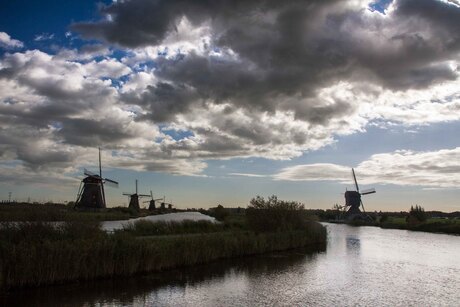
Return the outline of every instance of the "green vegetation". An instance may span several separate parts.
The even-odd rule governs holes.
[[[124,229],[110,234],[100,230],[98,222],[78,221],[55,223],[36,222],[4,223],[0,229],[0,288],[33,286],[70,281],[131,275],[208,262],[216,259],[256,254],[302,247],[309,245],[325,244],[326,238],[326,229],[317,222],[306,222],[299,206],[295,206],[270,198],[269,201],[281,216],[281,226],[276,225],[270,210],[251,208],[247,216],[240,213],[224,215],[222,223],[213,223],[204,221],[160,222],[139,221],[129,225]],[[262,230],[256,218],[271,220],[270,227]],[[301,223],[294,213],[299,213]]]
[[[307,224],[307,219],[303,205],[297,202],[278,200],[274,194],[266,200],[262,197],[258,196],[252,199],[246,211],[248,226],[253,230],[258,232],[275,231],[288,231],[305,229]]]
[[[407,222],[412,225],[414,225],[425,222],[427,220],[427,216],[424,209],[420,206],[416,205],[415,208],[412,205],[409,212],[409,216],[407,218]]]
[[[175,212],[178,210],[174,209],[158,209],[154,211],[150,211],[146,209],[142,209],[139,211],[134,210],[124,207],[117,207],[104,209],[86,210],[75,210],[72,201],[66,205],[64,204],[47,203],[43,204],[35,203],[14,203],[0,204],[0,222],[27,221],[38,221],[42,222],[61,221],[99,221],[120,220],[124,220],[137,217]]]
[[[437,233],[456,234],[460,234],[460,219],[451,219],[431,218],[427,218],[425,222],[415,223],[416,224],[406,221],[406,218],[396,217],[388,217],[385,221],[381,221],[379,225],[380,227],[390,229],[403,229],[415,231],[420,231]]]
[[[48,203],[44,204],[16,203],[9,204],[0,204],[0,222],[21,221],[39,221],[43,222],[54,221],[93,221],[116,220],[122,220],[132,218],[132,213],[126,208],[119,207],[96,211],[80,211],[74,210],[72,204],[68,205]]]

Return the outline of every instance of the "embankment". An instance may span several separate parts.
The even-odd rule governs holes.
[[[71,223],[57,229],[45,224],[34,224],[6,227],[0,231],[0,288],[22,287],[119,276],[126,276],[209,262],[217,259],[242,256],[296,248],[317,244],[325,243],[327,234],[325,228],[318,223],[310,224],[306,230],[265,233],[257,233],[249,231],[226,231],[211,233],[204,233],[139,237],[126,232],[107,234],[95,226]]]
[[[333,223],[342,223],[347,224],[353,226],[370,226],[379,227],[385,229],[395,229],[415,231],[435,233],[440,233],[449,234],[460,235],[460,222],[426,222],[415,224],[410,224],[405,222],[397,221],[377,222],[355,221],[350,222],[336,221],[327,221]]]

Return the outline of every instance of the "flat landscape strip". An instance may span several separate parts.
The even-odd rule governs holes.
[[[187,235],[155,236],[141,238],[125,234],[109,235],[85,239],[85,238],[58,240],[25,240],[16,242],[0,241],[0,288],[31,286],[118,276],[127,276],[140,273],[153,272],[173,268],[209,262],[217,259],[257,254],[303,247],[309,245],[325,243],[327,234],[325,228],[319,225],[305,231],[294,231],[263,233],[257,233],[246,231],[223,232]]]

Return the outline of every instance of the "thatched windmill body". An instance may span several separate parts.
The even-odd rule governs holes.
[[[376,193],[375,189],[373,188],[362,191],[359,190],[359,187],[354,170],[352,167],[352,172],[354,183],[355,183],[356,191],[346,191],[344,197],[345,195],[345,204],[344,209],[346,210],[345,215],[346,220],[363,219],[367,219],[368,217],[365,212],[364,206],[362,201],[361,196],[369,194]],[[361,206],[362,212],[360,209]]]
[[[130,197],[129,207],[128,205],[128,207],[133,210],[138,211],[140,210],[139,199],[141,197],[148,197],[151,195],[142,194],[138,194],[138,181],[136,178],[135,183],[135,194],[125,193],[122,194]]]
[[[102,177],[101,155],[101,151],[99,147],[99,175],[84,169],[84,175],[86,176],[82,181],[79,188],[77,195],[77,199],[75,203],[75,208],[82,209],[101,209],[106,208],[106,201],[105,197],[104,184],[106,183],[114,187],[118,187],[118,182],[107,178]]]

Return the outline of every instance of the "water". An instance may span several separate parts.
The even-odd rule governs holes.
[[[173,221],[176,222],[184,221],[185,220],[200,221],[204,220],[205,221],[216,222],[215,218],[202,214],[198,212],[181,212],[177,213],[173,213],[157,215],[154,215],[143,217],[127,220],[109,221],[101,222],[101,228],[109,232],[119,229],[123,229],[123,226],[127,225],[128,223],[132,223],[141,220],[146,220],[154,222],[162,221],[169,222]]]
[[[344,225],[326,224],[329,230],[329,241],[325,250],[314,252],[300,250],[219,261],[205,265],[136,277],[41,288],[33,290],[23,290],[7,294],[0,298],[0,305],[27,306],[238,306],[460,306],[460,236],[382,229],[374,227],[352,227]]]

